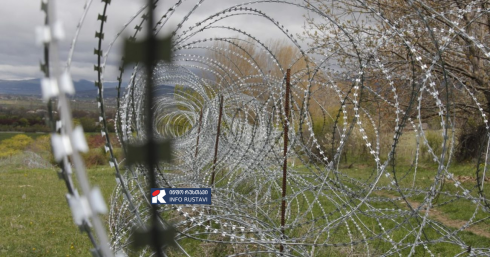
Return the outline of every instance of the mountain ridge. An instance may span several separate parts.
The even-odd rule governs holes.
[[[28,79],[24,80],[0,80],[0,95],[30,96],[42,97],[42,95],[40,83],[41,79]],[[97,89],[94,82],[83,79],[78,81],[74,81],[75,93],[74,98],[97,98]],[[117,96],[117,87],[119,82],[104,82],[104,98],[112,98]],[[158,85],[159,94],[172,94],[174,90],[174,86],[164,85]],[[125,86],[122,86],[121,90],[121,94],[125,91]],[[123,83],[122,85],[127,85],[127,83]]]

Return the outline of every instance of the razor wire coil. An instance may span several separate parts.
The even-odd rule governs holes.
[[[188,239],[215,246],[224,244],[225,253],[231,256],[258,255],[311,256],[329,247],[355,252],[364,251],[369,255],[413,255],[420,250],[434,257],[440,244],[458,245],[462,254],[489,256],[489,246],[473,247],[462,238],[463,231],[472,225],[488,223],[490,206],[484,188],[488,159],[488,145],[482,147],[475,173],[477,178],[474,187],[461,183],[451,171],[457,134],[450,85],[465,93],[478,111],[488,134],[488,120],[479,96],[453,71],[447,70],[445,51],[451,51],[456,37],[461,37],[489,58],[490,52],[486,42],[481,42],[459,25],[467,13],[476,14],[470,25],[490,11],[481,7],[484,1],[472,1],[463,8],[454,7],[447,11],[437,11],[424,1],[408,1],[412,14],[395,19],[377,11],[372,1],[354,1],[385,27],[376,46],[369,45],[341,20],[309,1],[252,1],[239,4],[220,2],[218,11],[199,16],[204,0],[197,1],[188,9],[183,9],[187,1],[177,1],[158,18],[155,11],[161,1],[150,1],[128,17],[128,21],[105,49],[103,45],[109,7],[118,1],[103,0],[102,12],[97,16],[100,26],[95,33],[98,43],[94,50],[97,60],[94,66],[102,132],[117,182],[109,209],[109,241],[98,215],[106,212],[99,191],[90,188],[78,151],[87,150],[82,131],[73,127],[65,94],[74,94],[69,71],[78,36],[92,2],[88,0],[73,40],[66,68],[63,72],[57,52],[63,34],[56,19],[53,0],[42,1],[47,17],[38,35],[45,48],[43,91],[44,99],[58,98],[61,120],[53,130],[52,145],[69,192],[67,197],[76,223],[87,233],[95,248],[92,254],[103,256],[152,255],[163,256],[162,247],[155,239],[139,253],[130,247],[139,228],[151,221],[150,232],[172,223],[177,231],[175,242],[178,254],[190,255]],[[119,70],[117,92],[116,134],[125,154],[130,154],[132,145],[147,142],[149,148],[155,149],[157,140],[172,138],[173,161],[169,163],[150,158],[145,165],[116,159],[109,136],[103,91],[106,65],[113,46],[122,35],[131,33],[130,24],[136,24],[127,42],[136,43],[146,25],[147,43],[158,51],[155,41],[165,28],[172,33],[172,63],[160,62],[154,57],[134,64],[127,87],[122,88],[127,56],[123,56]],[[277,7],[289,6],[322,20],[337,30],[336,43],[306,46],[270,11],[270,5]],[[148,201],[149,187],[208,187],[213,184],[213,204],[209,206],[152,206]],[[271,30],[278,30],[292,49],[290,61],[285,63],[275,47],[247,30],[247,24],[231,25],[226,22],[242,16],[263,22]],[[354,146],[352,139],[365,149],[371,174],[361,178],[341,166],[341,160]],[[473,210],[462,226],[452,228],[431,217],[434,208],[453,208],[462,202]],[[437,153],[427,138],[423,115],[426,101],[432,102],[441,127],[442,149]],[[396,71],[384,63],[382,49],[395,41],[407,49],[407,60],[402,63],[408,70]],[[284,160],[287,164],[286,225],[279,226],[281,166]],[[399,166],[405,156],[400,157],[401,143],[409,128],[414,135],[416,152],[411,154],[408,168]],[[419,187],[421,159],[427,153],[436,167],[429,187]],[[350,72],[335,67],[335,44],[349,48]],[[422,28],[426,29],[433,51],[421,51],[408,37]],[[365,103],[369,96],[387,108],[394,119],[388,127],[380,126],[382,112]],[[181,92],[176,90],[172,97],[158,95],[153,85],[185,85]],[[294,69],[291,79],[290,114],[285,109],[285,74],[287,69]],[[318,129],[317,123],[328,124],[334,121],[328,140]],[[372,76],[381,76],[386,87],[382,90],[368,83]],[[79,195],[71,180],[71,162],[84,195]],[[284,134],[281,123],[289,127],[287,153],[282,152]],[[220,113],[220,97],[224,98],[222,122],[218,124]],[[414,21],[423,25],[417,28],[403,25]],[[391,142],[383,145],[385,134],[390,134]],[[372,245],[385,244],[383,253]],[[167,28],[170,21],[178,22],[175,28]],[[319,108],[321,119],[313,110]]]

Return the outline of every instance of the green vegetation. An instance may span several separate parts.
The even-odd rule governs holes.
[[[0,133],[0,143],[0,162],[4,159],[12,158],[24,151],[29,151],[37,154],[49,162],[54,165],[55,163],[51,150],[50,139],[49,135],[37,133]],[[111,155],[105,151],[106,139],[97,133],[86,133],[86,140],[90,150],[86,153],[82,153],[86,166],[90,168],[108,164]],[[123,154],[115,134],[109,134],[113,147],[113,151],[119,161],[123,159]],[[22,167],[22,164],[16,166]]]
[[[63,181],[58,180],[55,169],[27,169],[23,163],[12,160],[12,156],[20,156],[27,151],[34,152],[49,163],[54,164],[51,151],[49,135],[41,133],[0,133],[0,181],[5,183],[0,189],[3,203],[0,207],[0,256],[88,256],[92,245],[85,234],[81,234],[72,221],[71,213],[64,197],[67,191]],[[115,185],[113,170],[106,166],[110,156],[105,149],[106,139],[99,135],[98,114],[84,111],[74,111],[75,123],[82,125],[86,132],[86,137],[90,150],[82,155],[87,166],[90,179],[94,185],[100,186],[107,201]],[[343,185],[356,188],[355,184],[347,177],[373,183],[372,165],[373,159],[365,145],[364,134],[369,142],[375,144],[375,133],[372,126],[366,125],[362,134],[358,127],[354,127],[346,143],[345,153],[341,158],[340,172],[345,175],[338,178]],[[473,214],[475,205],[446,194],[442,194],[437,197],[436,205],[431,211],[429,217],[432,222],[436,222],[450,230],[460,228]],[[420,136],[419,157],[416,178],[416,189],[427,190],[431,185],[437,168],[428,152],[429,146],[436,155],[440,155],[442,151],[442,137],[440,128],[424,130],[426,141]],[[334,108],[312,114],[312,128],[322,148],[312,148],[314,154],[319,155],[321,150],[331,159],[332,138],[338,143],[339,132],[342,128],[343,114]],[[409,165],[413,162],[417,147],[416,133],[406,128],[397,145],[396,168],[399,186],[403,188],[411,188],[414,184],[414,169]],[[191,255],[216,256],[233,251],[232,245],[207,243],[185,238],[181,242]],[[490,223],[482,222],[458,234],[461,240],[472,247],[487,247],[490,236]],[[342,215],[337,211],[338,205],[331,202],[335,196],[329,190],[325,190],[306,218],[297,222],[301,223],[313,217],[321,217],[328,213],[334,213],[327,217],[331,222]],[[363,239],[351,219],[331,230],[335,237],[328,242],[346,242]],[[345,256],[366,252],[365,246],[344,247],[317,247],[314,253],[318,256]],[[452,165],[449,171],[458,176],[471,177],[461,183],[466,189],[475,186],[473,161]],[[311,192],[305,191],[297,200],[287,203],[293,210],[304,210],[317,197]],[[382,233],[383,229],[377,225],[379,221],[367,215],[358,215],[356,218],[372,231],[366,234],[368,238]],[[459,246],[446,243],[440,243],[429,248],[437,255],[455,255],[461,251]],[[370,240],[369,252],[374,256],[388,251],[391,247],[385,238]],[[392,133],[380,132],[380,157],[385,159],[393,141]],[[178,134],[184,134],[190,127],[190,121],[177,117],[170,116],[166,121],[177,126]],[[407,204],[401,201],[391,203],[374,201],[369,203],[372,207],[409,210]],[[176,86],[175,98],[185,100],[197,97],[194,91]],[[373,196],[393,198],[401,195],[395,190],[379,189],[372,192]],[[27,128],[33,124],[29,118],[17,115],[15,128]],[[408,228],[403,226],[390,233],[394,240],[402,240],[407,234]],[[380,220],[385,229],[391,229],[399,222],[404,222],[403,218],[399,217],[392,220],[388,218]],[[459,193],[450,180],[437,186],[443,187],[443,191],[453,195]],[[412,206],[416,206],[423,202],[424,194],[413,194],[407,198]],[[431,239],[440,238],[439,232],[427,225],[424,229],[424,235]],[[294,237],[303,235],[307,230],[306,226],[298,226],[286,232]],[[110,134],[117,159],[123,160],[122,151],[114,135]],[[236,189],[244,194],[256,186],[245,181]],[[389,186],[390,180],[383,176],[377,183],[378,187]],[[272,200],[279,202],[281,192],[272,192]],[[302,187],[293,185],[288,188],[288,192],[297,192]],[[327,225],[327,219],[316,220],[316,226]],[[295,167],[305,173],[310,173],[309,166]],[[175,106],[183,111],[195,111],[181,105]],[[362,212],[369,213],[368,206],[360,206]],[[479,219],[487,217],[480,211],[475,218]],[[410,223],[416,224],[418,220],[413,217],[408,217]],[[322,235],[317,242],[327,241],[326,235]],[[366,118],[361,116],[362,124],[370,124]],[[349,237],[346,224],[350,227],[353,238]],[[351,205],[355,206],[359,201],[351,198]],[[414,239],[409,236],[404,240],[411,243]],[[179,255],[171,249],[169,256]],[[292,214],[288,219],[293,220],[296,214]],[[403,250],[402,255],[408,254],[409,250]],[[490,192],[490,188],[485,188],[487,196]],[[335,136],[332,130],[337,126]],[[334,124],[338,114],[338,123]]]
[[[25,98],[27,99],[16,100],[0,99],[0,131],[19,132],[26,132],[30,133],[35,132],[50,132],[50,128],[48,127],[46,122],[48,114],[46,106],[40,99],[32,98]],[[72,112],[75,124],[83,126],[85,132],[99,132],[101,129],[101,125],[99,122],[99,112],[90,101],[76,101],[74,104],[74,109]],[[106,110],[107,127],[110,132],[114,132],[114,123],[113,119],[115,116],[113,108],[108,108],[111,110]],[[77,108],[80,106],[92,105],[92,108]],[[55,109],[53,113],[56,119],[59,119],[58,114]],[[55,102],[52,106],[56,106]]]
[[[377,218],[369,215],[372,207],[402,210],[410,210],[406,202],[397,200],[392,202],[380,201],[369,201],[359,207],[360,212],[351,219],[341,220],[330,230],[328,243],[342,243],[363,239],[356,226],[362,223],[361,228],[367,238],[374,237],[390,229],[389,234],[394,241],[404,240],[409,243],[416,239],[407,233],[415,228],[409,226],[420,224],[421,219],[404,215],[392,219],[390,215],[400,213],[382,212],[388,216]],[[296,186],[293,181],[288,187],[287,191],[291,194],[301,192],[294,200],[288,202],[288,206],[292,211],[288,221],[296,220],[295,224],[303,224],[287,231],[288,236],[292,238],[300,237],[309,231],[310,226],[306,222],[315,218],[315,227],[320,228],[339,218],[358,205],[362,201],[353,198],[349,200],[349,205],[345,206],[340,204],[340,199],[331,190],[325,189],[319,196],[316,191],[304,190],[300,183]],[[426,239],[439,239],[441,234],[437,227],[443,227],[448,231],[453,231],[462,227],[471,217],[475,209],[475,205],[454,196],[460,190],[447,180],[443,190],[452,195],[440,195],[435,202],[435,206],[430,210],[429,221],[436,226],[426,225],[423,230]],[[487,247],[490,239],[490,223],[483,221],[469,227],[465,231],[456,233],[462,242],[475,248],[482,247]],[[338,170],[344,175],[337,178],[344,185],[353,188],[357,188],[348,177],[362,181],[373,182],[372,169],[366,165],[357,163],[350,168],[342,168]],[[362,244],[352,248],[348,245],[344,247],[316,247],[314,256],[356,256],[361,253],[366,253],[366,245]],[[431,186],[437,165],[425,163],[418,167],[416,179],[416,189],[426,190]],[[195,246],[196,242],[184,241],[186,249],[192,249],[194,255],[212,252],[233,252],[232,246],[224,244],[209,244]],[[461,246],[445,242],[439,242],[428,246],[436,256],[453,256],[461,252]],[[371,238],[369,242],[369,253],[374,256],[382,255],[392,248],[386,237]],[[410,166],[399,165],[395,167],[400,187],[405,188],[412,188],[413,176]],[[378,197],[388,198],[401,197],[397,190],[377,189],[372,192],[371,199]],[[474,168],[470,164],[456,165],[449,169],[456,177],[468,175]],[[416,194],[406,197],[413,209],[417,208],[424,200],[425,194]],[[252,183],[243,182],[237,189],[237,193],[246,194],[256,186]],[[271,203],[279,208],[281,195],[281,191],[272,191]],[[377,184],[378,188],[390,185],[390,180],[383,175]],[[297,211],[303,214],[314,201],[318,197],[318,202],[312,205],[312,210],[303,218],[297,218]],[[296,167],[300,173],[311,174],[311,167],[302,166]],[[462,187],[469,188],[474,187],[475,181],[468,180],[462,182]],[[480,210],[474,220],[486,218],[489,214]],[[318,243],[324,242],[327,238],[327,234],[323,234],[318,238]],[[411,249],[403,249],[400,256],[407,256]],[[417,250],[421,257],[424,251],[421,245]],[[226,185],[226,181],[221,181],[218,187]],[[490,193],[490,189],[485,189],[486,196]],[[273,189],[277,187],[267,187],[263,190]],[[343,213],[338,212],[338,208],[344,209]],[[401,223],[405,224],[400,227],[395,227]],[[314,182],[314,178],[309,178],[310,182]],[[346,224],[351,228],[348,232]],[[321,218],[327,214],[327,219]],[[383,224],[383,229],[377,224]],[[279,178],[275,183],[280,184]],[[348,237],[351,232],[352,238]],[[336,180],[332,175],[331,179]]]
[[[73,221],[71,213],[65,198],[67,191],[63,181],[59,180],[55,170],[41,170],[11,169],[7,171],[3,170],[0,174],[2,202],[0,206],[0,256],[90,256],[89,251],[92,247],[87,235],[80,232]],[[115,184],[112,168],[96,168],[87,170],[91,183],[100,187],[107,204]]]
[[[4,199],[0,209],[0,225],[3,229],[0,235],[0,256],[88,256],[91,245],[86,235],[79,232],[72,220],[71,214],[64,197],[66,189],[62,181],[57,178],[56,171],[52,170],[36,170],[15,169],[0,173],[0,180],[4,182],[0,192]],[[92,183],[100,187],[107,202],[115,184],[112,169],[99,167],[94,169],[89,169],[88,173]],[[452,205],[435,207],[435,213],[443,213],[438,216],[431,216],[431,219],[448,224],[455,224],[459,221],[467,219],[473,210],[465,208],[456,208]],[[483,231],[490,233],[490,224],[478,224],[478,230],[470,231],[461,234],[464,241],[476,247],[487,245],[489,238],[484,236],[475,234],[474,232]],[[219,249],[229,247],[216,245],[214,249],[209,245],[205,246],[199,244],[194,240],[187,240],[183,245],[192,245],[196,253],[217,253]],[[347,256],[351,253],[349,248],[330,248],[318,247],[316,251],[317,256],[325,254],[336,256]],[[452,245],[444,244],[434,253],[451,256],[460,251],[459,247]],[[369,169],[355,168],[342,170],[351,177],[367,178]],[[349,240],[346,232],[338,228],[335,241],[341,242]],[[429,178],[434,167],[430,166],[419,170],[419,176]],[[465,174],[470,167],[461,165],[454,168],[454,174]],[[387,243],[379,242],[378,250],[372,249],[372,253],[383,252],[390,247]],[[368,225],[375,227],[377,233],[380,228],[366,218],[362,220]],[[336,209],[331,205],[323,204],[326,212]],[[429,185],[431,181],[422,179],[421,187]],[[314,214],[319,216],[322,214],[317,205],[314,210]],[[435,232],[427,229],[428,235],[435,236]],[[301,233],[299,228],[289,233]],[[313,195],[306,193],[309,200],[313,199]],[[366,251],[362,247],[358,247],[358,251]],[[294,207],[302,202],[293,202]],[[465,182],[468,188],[471,182]],[[407,167],[400,167],[401,171]],[[388,182],[383,180],[382,184]]]
[[[33,139],[37,139],[39,137],[44,136],[47,134],[45,133],[32,133],[14,132],[0,132],[0,141],[14,137],[14,136],[22,134],[22,135],[26,135],[31,138]]]
[[[18,134],[20,135],[16,135],[11,138],[7,139],[1,141],[0,146],[0,158],[4,157],[8,157],[17,154],[21,153],[25,148],[33,142],[32,138],[28,136],[23,134]]]
[[[25,164],[25,159],[31,157],[23,153],[30,152],[35,153],[40,160],[32,160],[44,163],[55,163],[51,152],[50,139],[49,135],[41,133],[0,133],[0,163],[1,169],[0,174],[2,202],[0,206],[0,225],[2,233],[0,233],[0,256],[88,256],[92,246],[86,235],[80,233],[73,221],[65,197],[67,190],[63,181],[59,180],[55,169],[29,169]],[[106,141],[100,134],[87,133],[86,137],[90,150],[83,155],[86,165],[90,168],[87,172],[92,183],[100,187],[107,202],[115,186],[115,182],[112,169],[107,167],[109,155],[104,148]],[[121,158],[121,151],[114,134],[110,135],[113,144],[115,153]]]
[[[4,171],[0,173],[0,180],[4,182],[4,186],[0,188],[0,193],[3,197],[3,203],[0,208],[0,227],[4,228],[0,236],[0,256],[87,256],[92,245],[85,234],[81,234],[73,223],[70,211],[65,199],[66,189],[63,182],[58,179],[55,169],[30,169],[8,162],[4,163],[0,161]],[[83,155],[87,166],[92,167],[88,171],[92,184],[100,186],[107,201],[115,185],[113,171],[106,166],[109,154],[104,151],[105,139],[98,134],[87,134],[86,138],[91,150]],[[440,223],[450,229],[459,228],[470,218],[474,210],[473,205],[446,195],[440,195],[429,217],[432,221]],[[52,160],[49,143],[49,136],[35,134],[36,138],[30,138],[28,134],[14,134],[0,142],[0,147],[11,150],[17,149],[14,155],[26,150],[41,154],[44,153],[43,158]],[[490,237],[490,225],[484,222],[470,227],[459,235],[464,242],[475,247],[486,246]],[[198,241],[187,239],[181,242],[188,249],[193,249],[190,253],[216,256],[231,249],[229,245],[211,244],[202,244]],[[372,181],[370,165],[361,159],[356,159],[354,165],[341,165],[340,171],[349,177],[363,181]],[[422,158],[417,169],[417,188],[426,189],[433,183],[432,178],[437,167],[429,158]],[[413,178],[408,162],[400,161],[396,167],[400,186],[407,188],[412,186]],[[350,247],[316,247],[315,255],[347,256],[353,253]],[[318,217],[330,212],[335,213],[336,206],[326,197],[320,197],[321,207],[314,205],[311,214]],[[401,137],[399,155],[413,153],[415,145],[413,132],[407,132]],[[453,255],[461,251],[459,246],[442,243],[432,248],[435,254]],[[474,168],[471,163],[453,165],[450,170],[456,177],[472,175]],[[373,254],[382,253],[390,249],[391,245],[383,240],[376,239],[369,244],[377,247],[369,250]],[[289,203],[292,209],[305,209],[306,200],[311,201],[315,198],[311,192],[305,192],[302,200]],[[437,152],[439,143],[439,130],[426,132],[428,144]],[[358,218],[373,231],[373,235],[383,232],[372,217],[362,216]],[[335,242],[346,242],[350,240],[344,225],[335,228]],[[385,197],[398,197],[398,191],[376,190],[372,194]],[[393,240],[401,240],[406,234],[406,229],[401,228],[392,233]],[[423,195],[416,194],[407,199],[415,206],[423,201]],[[429,238],[437,238],[440,234],[429,226],[423,230]],[[403,220],[382,220],[385,230]],[[378,208],[390,208],[395,207],[385,202],[372,202],[371,205]],[[444,186],[444,191],[454,194],[458,190],[448,181]],[[306,228],[298,227],[287,232],[291,235],[301,235]],[[385,186],[389,184],[389,180],[383,176],[377,186]],[[248,192],[253,185],[242,184],[239,191]],[[471,188],[474,182],[470,180],[461,182],[465,188]],[[408,210],[406,203],[396,202],[397,208]],[[357,246],[352,249],[357,253],[367,251],[362,246]],[[349,180],[340,176],[343,184],[353,186]],[[310,172],[307,166],[299,167],[300,172]],[[273,199],[279,200],[280,192],[273,192]],[[289,193],[300,189],[294,187],[287,188]],[[329,221],[338,217],[338,213],[330,216]],[[121,155],[121,148],[115,148],[116,154]],[[316,225],[327,221],[319,219]],[[354,223],[348,220],[349,226],[354,227]],[[349,164],[354,156],[349,154]],[[483,218],[481,211],[476,218]],[[117,142],[112,134],[112,141]],[[401,253],[407,254],[409,249]],[[358,200],[352,200],[354,205]],[[418,222],[413,218],[412,222]]]

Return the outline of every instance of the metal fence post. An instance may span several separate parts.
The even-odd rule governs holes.
[[[220,132],[221,124],[222,113],[223,105],[223,96],[221,96],[220,99],[219,113],[218,122],[217,132],[215,146],[215,150],[213,164],[213,169],[212,173],[211,186],[214,186],[215,174],[215,165],[216,167],[218,149]]]
[[[284,239],[285,227],[284,229],[285,223],[285,218],[286,200],[285,200],[287,188],[287,149],[288,145],[289,115],[289,105],[290,83],[290,69],[287,69],[286,77],[285,102],[285,106],[284,129],[284,154],[283,167],[282,190],[281,214],[281,229],[282,239]],[[285,248],[281,242],[280,249],[281,254]]]
[[[199,139],[201,128],[203,112],[203,107],[200,112],[199,123],[197,135],[196,149],[195,153],[195,157],[197,157],[198,153]]]

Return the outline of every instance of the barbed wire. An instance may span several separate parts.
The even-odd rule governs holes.
[[[128,21],[104,49],[103,43],[109,10],[117,1],[104,0],[98,19],[95,71],[102,131],[117,183],[109,208],[109,238],[99,215],[108,211],[99,191],[90,187],[79,151],[87,150],[82,130],[73,126],[66,94],[74,94],[69,69],[77,39],[73,40],[65,72],[57,54],[63,34],[55,14],[54,0],[42,2],[47,15],[46,24],[38,30],[38,39],[45,47],[43,99],[58,98],[61,121],[53,125],[52,146],[68,189],[67,197],[75,221],[93,242],[95,256],[202,255],[224,254],[229,256],[252,255],[318,256],[330,254],[403,255],[427,254],[434,256],[447,247],[456,247],[459,255],[490,255],[490,245],[469,240],[465,230],[483,224],[480,235],[488,238],[489,203],[485,186],[488,160],[488,122],[482,96],[464,81],[464,77],[448,65],[459,38],[489,58],[488,42],[462,26],[463,14],[475,15],[469,24],[490,13],[482,1],[471,1],[463,7],[452,5],[441,11],[426,1],[407,1],[408,12],[399,16],[380,12],[374,1],[353,1],[375,25],[383,28],[372,42],[358,32],[365,28],[353,13],[346,17],[342,10],[347,4],[328,10],[315,1],[252,1],[242,3],[212,1],[213,9],[202,7],[211,1],[175,1],[159,18],[155,10],[162,1],[149,1],[129,16]],[[453,158],[459,134],[455,93],[466,98],[484,125],[485,131],[474,171],[475,182],[460,182]],[[117,160],[109,134],[103,93],[106,64],[114,44],[122,39],[125,45],[118,77],[115,131],[126,156],[126,160]],[[212,186],[212,205],[150,205],[149,188],[186,187],[206,188]],[[298,23],[309,22],[316,25],[317,33],[325,33],[325,42],[300,35],[281,11],[287,7],[304,16]],[[448,224],[441,220],[441,210],[449,213],[459,207],[468,210],[458,224]],[[406,56],[393,66],[384,50],[395,46],[405,49]],[[433,119],[441,124],[434,145],[424,124]],[[430,50],[424,49],[412,39],[422,31],[428,32],[419,40],[430,42]],[[269,41],[258,32],[262,29],[284,40],[284,44]],[[129,83],[123,88],[124,68],[134,63]],[[82,195],[78,194],[71,178],[71,165],[75,168]],[[162,85],[176,86],[172,96],[157,93]],[[92,2],[88,0],[76,32],[77,37]],[[435,115],[425,118],[429,102]],[[132,22],[136,24],[131,36],[126,40],[120,35],[129,35]],[[160,39],[163,31],[170,31],[171,37]],[[483,65],[488,68],[488,58],[483,58]],[[248,22],[236,23],[237,17]],[[404,150],[410,144],[412,151]]]

